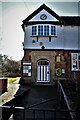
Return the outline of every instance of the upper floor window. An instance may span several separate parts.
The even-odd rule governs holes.
[[[56,27],[55,26],[51,26],[51,35],[54,35],[55,37],[56,33]]]
[[[80,53],[72,53],[71,56],[72,65],[71,68],[72,66],[72,71],[80,71]]]
[[[36,35],[37,33],[37,26],[32,26],[32,35]]]
[[[43,36],[43,26],[41,25],[42,26],[38,26],[38,34],[39,36]]]
[[[47,25],[48,26],[44,26],[44,34],[45,36],[49,36],[49,26]]]
[[[57,35],[56,32],[56,26],[48,25],[35,25],[37,26],[32,26],[32,36],[56,36]]]

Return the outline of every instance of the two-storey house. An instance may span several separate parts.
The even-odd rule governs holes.
[[[22,80],[25,84],[34,82],[35,83],[52,83],[55,78],[76,78],[76,79],[80,78],[80,16],[60,16],[57,14],[44,4],[43,4],[23,21],[22,27],[24,32],[24,40],[23,44],[24,56],[21,62],[22,62]]]

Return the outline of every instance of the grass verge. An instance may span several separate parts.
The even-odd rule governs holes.
[[[12,83],[18,80],[20,80],[20,77],[10,78],[12,77],[8,78],[8,83]]]

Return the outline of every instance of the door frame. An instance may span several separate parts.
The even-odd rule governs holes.
[[[50,63],[49,60],[46,60],[46,59],[41,59],[37,61],[37,82],[50,82]],[[42,64],[41,65],[39,65],[39,62],[42,62]],[[41,69],[43,69],[43,71],[41,72]],[[43,61],[45,64],[43,64]],[[39,77],[40,77],[40,80],[39,80]],[[46,80],[45,78],[47,78]],[[44,79],[42,80],[42,79]],[[40,67],[40,68],[39,67]],[[39,69],[38,69],[39,68]],[[41,78],[42,77],[42,78]]]

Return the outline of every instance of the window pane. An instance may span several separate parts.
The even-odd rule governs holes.
[[[31,72],[30,73],[29,71],[28,76],[31,76]]]
[[[32,26],[32,35],[37,35],[37,26]]]
[[[56,33],[56,27],[55,26],[51,26],[51,35],[54,35],[55,37]]]
[[[32,69],[30,63],[29,65],[27,64],[24,65],[24,62],[23,64],[23,74],[26,74],[26,76],[31,76],[31,73]]]
[[[80,71],[80,52],[78,55],[78,59],[79,69]]]
[[[39,60],[38,65],[48,65],[50,64],[46,61],[40,61]]]
[[[23,66],[23,73],[27,73],[28,71],[27,70],[27,66]]]
[[[44,26],[44,34],[45,36],[49,35],[49,26]]]
[[[80,60],[80,54],[79,52],[78,56],[79,62]]]
[[[43,36],[43,26],[38,26],[38,35]]]

